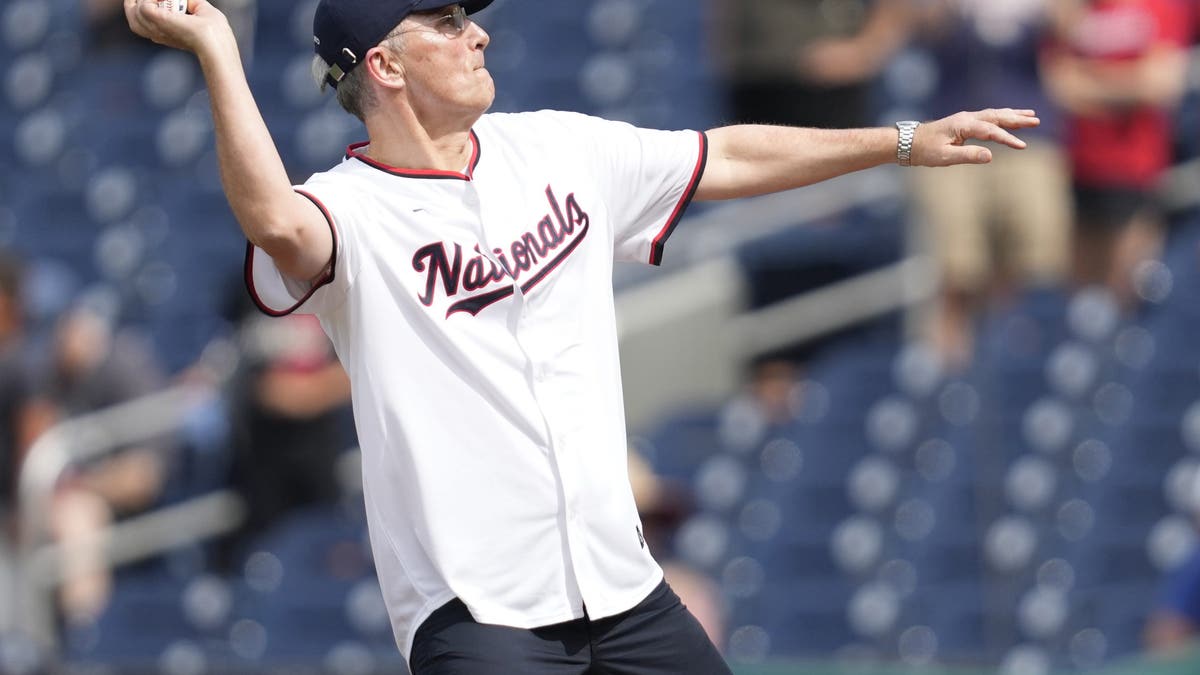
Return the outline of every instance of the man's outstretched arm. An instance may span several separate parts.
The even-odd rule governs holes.
[[[894,162],[897,158],[898,131],[894,128],[820,129],[749,125],[737,125],[707,131],[709,145],[708,160],[695,197],[699,200],[721,200],[759,195],[801,187],[860,170]],[[989,141],[1020,149],[1026,144],[1008,131],[1036,126],[1040,123],[1032,110],[999,109],[960,113],[935,121],[921,124],[916,131],[911,156],[912,166],[947,166],[957,164],[983,164],[991,161],[991,151],[985,147],[964,144],[969,140]]]
[[[322,212],[306,198],[295,193],[276,148],[249,89],[234,36],[225,16],[205,0],[190,0],[190,14],[179,14],[160,8],[155,0],[124,0],[125,14],[133,32],[161,44],[194,53],[198,58],[210,96],[221,179],[229,202],[248,240],[268,253],[282,272],[298,280],[316,280],[328,266],[333,252],[332,234]]]

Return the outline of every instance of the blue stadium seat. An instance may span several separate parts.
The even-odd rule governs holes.
[[[771,637],[770,656],[776,659],[828,654],[855,641],[855,635],[848,623],[847,606],[853,591],[846,583],[836,577],[832,578],[785,582],[768,585],[764,590],[764,596],[788,600],[774,603],[759,621]]]
[[[1188,455],[1189,451],[1184,442],[1184,434],[1181,423],[1182,415],[1178,414],[1168,419],[1157,415],[1149,420],[1136,419],[1109,435],[1109,445],[1111,452],[1111,467],[1109,474],[1113,480],[1149,484],[1159,487],[1169,468],[1179,459]]]
[[[690,482],[702,462],[722,449],[722,444],[718,434],[718,419],[716,411],[705,408],[696,410],[680,412],[665,419],[658,427],[651,431],[640,446],[646,459],[650,462],[656,473],[665,478]]]
[[[984,603],[984,589],[977,581],[968,579],[960,583],[924,583],[909,597],[905,599],[904,622],[913,625],[925,625],[931,628],[937,636],[939,661],[947,662],[958,662],[974,660],[984,653],[989,615]]]
[[[376,608],[364,611],[373,615],[363,620],[360,606],[365,582],[373,583],[374,575],[363,522],[335,508],[315,507],[295,514],[249,546],[244,565],[245,573],[237,585],[234,623],[243,622],[248,631],[266,636],[261,651],[251,653],[248,661],[266,665],[297,666],[323,658],[336,644],[349,641],[364,642],[380,649],[394,649],[389,625],[382,610],[381,597]]]
[[[1142,526],[1110,527],[1102,524],[1087,540],[1080,542],[1068,559],[1076,569],[1076,584],[1081,591],[1116,584],[1157,579],[1159,574],[1151,562],[1147,553],[1145,538],[1153,523]]]
[[[111,601],[95,624],[71,627],[66,637],[66,658],[75,664],[100,663],[129,672],[138,672],[155,667],[162,653],[178,640],[189,640],[206,647],[218,646],[224,639],[229,607],[222,583],[216,579],[181,581],[156,568],[140,572],[124,573],[118,576]]]

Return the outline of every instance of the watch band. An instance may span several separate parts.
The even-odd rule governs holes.
[[[898,131],[898,138],[896,155],[898,164],[902,166],[911,166],[911,156],[916,129],[921,122],[908,120],[896,122],[896,127]]]

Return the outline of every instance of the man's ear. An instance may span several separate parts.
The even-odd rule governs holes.
[[[404,69],[398,54],[384,46],[378,46],[367,51],[365,66],[373,79],[381,85],[388,88],[401,89],[405,86]]]

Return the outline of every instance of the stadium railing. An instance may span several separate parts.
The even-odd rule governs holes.
[[[62,422],[43,434],[31,447],[22,466],[18,481],[20,524],[16,551],[17,611],[13,613],[14,626],[0,626],[0,629],[14,629],[48,648],[56,645],[58,640],[54,616],[53,591],[61,581],[61,558],[70,552],[47,540],[47,516],[55,485],[68,469],[82,462],[102,456],[129,445],[168,436],[180,430],[192,412],[212,401],[219,392],[211,385],[184,384],[119,405]],[[241,521],[243,510],[241,499],[230,491],[218,491],[122,522],[102,534],[108,561],[115,566],[141,560],[190,542],[201,540],[229,531]]]
[[[850,175],[802,189],[727,203],[687,218],[670,241],[661,273],[637,265],[617,269],[617,308],[627,420],[631,432],[636,433],[682,406],[718,403],[738,387],[744,375],[743,365],[754,357],[786,345],[801,343],[925,301],[936,289],[936,269],[919,252],[904,256],[894,263],[753,311],[748,306],[748,282],[735,257],[740,246],[794,228],[808,226],[860,207],[903,203],[903,179],[899,170],[884,169]],[[659,376],[670,371],[670,379]]]

